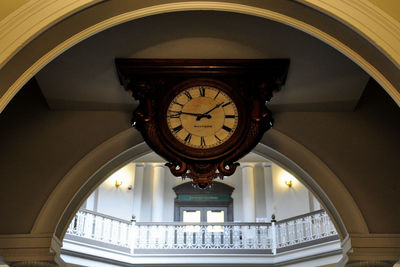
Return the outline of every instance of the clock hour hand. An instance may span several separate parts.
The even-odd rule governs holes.
[[[180,114],[189,115],[198,117],[204,115],[204,114],[193,113],[183,112],[182,111],[177,114]],[[211,118],[211,115],[207,115],[207,114],[203,117]]]
[[[196,119],[197,121],[202,120],[200,119],[204,117],[208,118],[211,118],[211,115],[207,114],[219,107],[224,104],[224,102],[220,102],[222,103],[218,104],[213,108],[206,112],[202,114],[199,114]]]

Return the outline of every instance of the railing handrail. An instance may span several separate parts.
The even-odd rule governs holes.
[[[135,225],[138,226],[271,226],[271,223],[257,222],[235,222],[215,223],[207,223],[203,222],[199,223],[181,222],[136,222]]]
[[[293,221],[304,218],[318,214],[322,214],[326,212],[325,210],[321,209],[316,211],[315,211],[300,215],[288,218],[282,220],[276,221],[276,224],[279,224],[284,223],[289,221]]]
[[[269,249],[274,256],[280,250],[296,245],[318,240],[331,240],[337,233],[327,213],[323,210],[317,211],[277,222],[268,223],[262,222],[241,222],[207,223],[161,222],[132,222],[88,210],[82,209],[77,214],[74,220],[68,228],[67,233],[77,236],[97,240],[132,249],[132,251],[138,249],[177,249],[249,249],[262,250]]]
[[[204,223],[206,222],[198,223],[176,222],[135,222],[136,225],[158,225],[162,226],[175,225],[222,225],[220,226],[227,225],[236,225],[240,226],[249,225],[263,225],[267,226],[271,225],[271,222],[235,222],[213,223]],[[321,209],[319,210],[300,215],[288,218],[274,222],[277,224],[285,223],[289,221],[293,221],[311,216],[318,214],[322,214],[326,212],[325,210]],[[102,217],[117,221],[128,224],[132,224],[133,222],[116,217],[90,210],[86,209],[80,209],[79,212],[83,212]]]
[[[105,214],[94,211],[93,211],[86,209],[81,209],[77,212],[82,212],[91,214],[97,216],[102,217],[116,221],[127,224],[132,224],[132,221],[125,220],[117,217],[115,217]]]

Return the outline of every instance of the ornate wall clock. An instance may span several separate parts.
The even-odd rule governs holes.
[[[231,175],[235,172],[238,165],[236,161],[251,151],[260,140],[262,136],[273,124],[272,113],[265,107],[265,102],[271,99],[273,91],[279,90],[285,80],[289,63],[288,59],[258,60],[211,60],[127,59],[116,59],[117,69],[121,83],[140,103],[133,113],[132,123],[142,134],[148,145],[157,153],[168,161],[167,165],[175,176],[193,179],[193,184],[203,188],[211,185],[213,179]]]

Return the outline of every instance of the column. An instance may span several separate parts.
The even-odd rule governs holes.
[[[136,221],[141,221],[141,216],[142,200],[143,184],[143,180],[145,164],[141,163],[136,163],[135,168],[135,174],[133,192],[133,214],[136,218]]]
[[[271,220],[271,216],[275,213],[274,206],[274,197],[273,186],[272,171],[271,164],[269,163],[263,163],[264,182],[265,188],[266,211],[266,216],[268,220]]]
[[[153,165],[153,172],[152,193],[152,221],[155,222],[161,222],[163,219],[163,213],[164,191],[164,184],[165,176],[164,178],[165,172],[164,165],[162,164],[157,164]]]
[[[246,222],[255,222],[255,185],[254,168],[254,164],[244,163],[240,165],[242,165],[242,190],[243,212],[243,221]]]

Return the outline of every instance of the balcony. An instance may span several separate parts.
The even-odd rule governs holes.
[[[328,256],[336,255],[335,261],[341,253],[339,236],[325,211],[318,211],[281,221],[268,223],[229,223],[199,224],[175,222],[170,223],[140,222],[131,222],[86,210],[80,210],[72,221],[67,231],[64,241],[63,254],[67,262],[77,256],[81,258],[90,255],[97,257],[113,258],[117,261],[143,263],[157,259],[163,263],[162,257],[167,257],[170,261],[172,255],[175,259],[186,256],[185,262],[190,259],[194,261],[197,255],[206,254],[210,257],[216,254],[220,260],[225,255],[239,257],[235,262],[251,257],[256,257],[264,263],[279,262],[296,259],[300,256],[304,258]],[[188,258],[189,254],[195,256]]]

